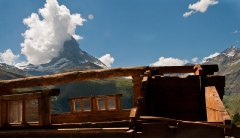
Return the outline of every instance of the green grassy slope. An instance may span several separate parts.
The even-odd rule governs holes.
[[[230,115],[231,116],[233,116],[235,113],[240,112],[240,82],[240,62],[236,63],[229,63],[223,64],[220,66],[219,67],[219,74],[224,75],[225,75],[225,95],[223,99],[223,102],[226,108]]]
[[[24,73],[16,72],[16,71],[1,69],[0,67],[0,80],[6,80],[20,78],[24,78],[25,76],[25,74]]]

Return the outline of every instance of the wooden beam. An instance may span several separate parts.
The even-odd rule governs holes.
[[[4,100],[13,101],[27,99],[36,99],[42,96],[42,93],[38,92],[35,93],[21,94],[22,93],[10,95],[4,95],[0,96],[0,99]]]
[[[212,64],[214,65],[201,65],[201,67],[203,70],[204,71],[204,75],[212,75],[215,73],[213,72],[218,72],[219,70],[219,69],[217,64]]]
[[[206,86],[210,86],[221,87],[225,87],[225,76],[217,75],[209,75],[205,77],[204,76],[204,80],[205,84],[202,85]]]
[[[39,76],[24,78],[9,80],[1,80],[0,83],[0,93],[11,92],[12,92],[11,89],[22,88],[26,88],[38,86],[47,86],[51,85],[62,84],[72,82],[82,81],[96,79],[101,79],[114,77],[127,76],[138,76],[143,75],[144,72],[149,69],[153,70],[157,69],[159,73],[189,73],[194,72],[194,66],[177,66],[155,67],[141,66],[139,67],[119,68],[103,69],[97,70],[79,71],[69,72],[60,74],[41,76]],[[201,67],[202,67],[204,72],[213,72],[218,71],[218,66],[216,65],[202,65]]]
[[[187,123],[194,124],[205,125],[218,127],[223,128],[230,128],[228,129],[232,128],[232,125],[230,124],[227,125],[218,123],[205,122],[195,121],[191,121],[179,120],[168,118],[163,117],[149,116],[140,116],[140,119],[151,120],[159,121],[170,122],[178,122]]]
[[[196,65],[194,66],[166,66],[154,67],[150,67],[151,70],[158,70],[159,74],[161,75],[171,73],[194,73],[196,71],[194,67],[196,66]],[[205,75],[213,75],[214,72],[218,72],[218,65],[199,65],[202,69]],[[156,75],[155,73],[154,75]]]
[[[194,73],[194,66],[162,66],[164,67],[160,67],[158,68],[159,72],[160,75],[164,74],[173,73]]]
[[[0,91],[0,96],[4,96],[9,95],[13,96],[16,95],[23,95],[35,93],[39,93],[39,92],[44,94],[42,95],[57,96],[60,94],[60,89],[56,88],[53,89],[41,90],[28,91],[22,92],[20,92],[20,93],[16,91],[10,91],[2,93]]]
[[[116,97],[117,96],[122,97],[122,94],[112,94],[110,95],[102,95],[90,96],[86,96],[76,97],[72,97],[68,98],[68,101],[78,99],[85,99],[88,98],[86,99],[93,97],[97,98],[110,97]]]
[[[47,86],[51,85],[62,84],[72,82],[83,81],[95,79],[101,79],[114,77],[127,76],[139,76],[144,73],[144,71],[149,67],[145,66],[140,66],[140,67],[120,68],[102,69],[98,70],[78,71],[71,72],[59,74],[42,76],[39,76],[24,78],[9,80],[4,80],[0,81],[0,93],[2,90],[20,88],[25,88],[39,86]]]
[[[231,119],[225,108],[223,104],[215,87],[214,86],[210,86],[205,88],[205,94],[207,114],[207,121],[210,122],[221,122],[225,124],[231,124]]]
[[[17,93],[9,93],[6,95],[0,95],[0,99],[5,100],[16,100],[31,99],[38,99],[39,97],[46,96],[56,96],[60,94],[60,89],[50,89],[48,90],[42,90],[32,91]]]

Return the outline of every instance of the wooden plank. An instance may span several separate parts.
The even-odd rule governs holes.
[[[129,120],[129,118],[130,110],[113,110],[111,111],[98,111],[94,113],[92,112],[82,112],[71,114],[72,113],[64,114],[55,114],[51,115],[52,123],[53,124],[70,123],[74,123],[91,122],[103,122],[107,120],[108,121],[116,121],[125,120]]]
[[[19,94],[8,95],[4,95],[0,96],[2,100],[14,101],[18,100],[27,99],[36,99],[42,96],[42,93],[41,92],[37,92],[35,93],[31,93],[23,94],[19,93]]]
[[[143,137],[154,138],[163,138],[170,137],[171,133],[170,135],[170,129],[167,122],[156,122],[154,123],[142,123],[142,131]]]
[[[223,138],[225,137],[224,133],[224,129],[226,126],[221,125],[223,124],[209,124],[186,122],[179,122],[177,126],[177,138]],[[215,125],[217,126],[214,126]]]
[[[56,88],[53,89],[41,90],[28,91],[20,92],[16,92],[12,93],[10,92],[6,93],[2,92],[1,91],[0,96],[7,95],[15,95],[16,94],[17,95],[22,94],[20,95],[28,94],[37,93],[41,92],[39,93],[44,93],[45,95],[54,96],[58,96],[60,93],[60,89]]]
[[[140,116],[140,119],[151,120],[162,121],[177,122],[182,123],[197,124],[202,125],[213,126],[223,128],[230,128],[228,129],[232,128],[232,125],[226,125],[218,123],[203,122],[195,121],[189,121],[179,120],[168,118],[163,117],[149,116]]]
[[[31,99],[38,99],[38,98],[43,96],[41,95],[48,96],[56,96],[60,94],[60,89],[51,89],[47,90],[41,90],[33,91],[23,92],[19,93],[21,92],[15,93],[8,93],[6,96],[5,94],[0,96],[0,99],[5,100],[13,100],[11,101],[26,99],[24,100]]]
[[[136,108],[131,108],[130,114],[129,117],[131,118],[135,118],[137,114],[137,108],[135,107]]]
[[[207,113],[207,118],[208,122],[220,122],[227,123],[227,124],[231,123],[231,119],[224,106],[221,100],[215,87],[214,86],[210,86],[205,88],[205,94]]]
[[[42,76],[36,76],[32,77],[24,78],[9,80],[1,80],[0,83],[0,91],[7,88],[9,89],[20,88],[25,88],[39,86],[47,86],[51,85],[62,84],[72,82],[82,81],[95,79],[99,79],[115,77],[128,76],[139,76],[145,72],[145,70],[149,67],[145,66],[140,66],[142,67],[119,68],[101,69],[97,70],[77,71],[59,74],[50,75]]]
[[[124,134],[125,132],[129,130],[129,128],[127,127],[121,127],[117,128],[77,128],[59,129],[46,129],[28,130],[20,130],[6,131],[2,131],[0,132],[0,136],[7,136],[11,135],[16,136],[16,135],[23,136],[29,136],[27,137],[36,136],[40,136],[45,137],[45,135],[50,134],[51,134],[50,137],[53,136],[55,135],[53,134],[79,134],[79,136],[86,136],[86,134],[92,135],[97,134],[102,134],[109,135],[113,133],[120,133]],[[66,137],[70,137],[73,135],[70,135]],[[4,134],[6,135],[3,135]]]
[[[99,98],[106,97],[106,96],[109,97],[113,97],[118,96],[122,97],[122,94],[111,94],[109,95],[102,95],[88,96],[75,97],[71,97],[67,99],[70,101],[71,100],[79,99],[83,99],[95,97]]]

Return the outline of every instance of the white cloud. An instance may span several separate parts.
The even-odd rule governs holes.
[[[194,57],[192,60],[192,62],[197,62],[198,58],[199,57]]]
[[[24,19],[23,22],[28,28],[22,35],[25,39],[23,43],[21,43],[21,47],[22,47],[21,51],[26,57],[29,63],[35,64],[41,64],[49,62],[53,58],[58,56],[59,52],[62,48],[65,41],[70,40],[72,36],[77,39],[83,38],[75,34],[75,30],[77,26],[82,26],[85,19],[81,18],[81,14],[71,14],[68,8],[63,5],[59,6],[57,0],[46,0],[44,7],[38,10],[39,14],[33,12],[30,17]]]
[[[169,57],[169,58],[160,57],[158,61],[149,65],[154,66],[181,66],[189,62],[188,60],[183,60],[176,58]]]
[[[20,62],[15,65],[15,67],[19,68],[20,69],[24,69],[23,65],[24,66],[25,66],[29,64],[28,62],[22,61],[24,62]]]
[[[234,31],[234,32],[231,33],[239,33],[239,31],[237,30]]]
[[[193,4],[189,4],[188,9],[192,10],[189,12],[185,12],[183,15],[183,17],[187,18],[189,16],[194,13],[199,12],[204,13],[208,8],[210,6],[218,4],[218,1],[216,0],[201,0]]]
[[[15,59],[16,61],[19,57],[19,55],[14,55],[11,50],[12,49],[7,49],[4,53],[0,53],[0,61],[7,64],[12,65],[16,64],[15,63]]]
[[[188,11],[190,12],[186,12],[183,14],[183,18],[184,16],[185,18],[193,14],[194,13],[196,12],[193,11]]]
[[[207,60],[217,56],[221,53],[215,52],[217,53],[211,54],[207,57],[204,57],[201,63],[207,62]]]
[[[111,65],[114,61],[114,60],[113,56],[112,58],[110,54],[106,54],[98,59],[100,60],[100,61],[104,63],[107,67],[111,67]]]
[[[73,39],[79,40],[84,38],[78,35],[74,34],[72,36],[75,38]]]

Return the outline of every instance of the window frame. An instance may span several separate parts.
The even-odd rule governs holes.
[[[24,124],[39,124],[39,100],[36,98],[32,99],[28,99],[14,100],[7,100],[7,123],[10,124],[14,124],[12,125],[17,124],[19,125]],[[38,121],[36,122],[25,121],[27,120],[26,115],[26,101],[30,101],[31,100],[36,100],[37,102],[38,117]],[[21,112],[21,113],[17,115],[21,117],[17,120],[21,120],[18,122],[11,122],[10,120],[11,114],[10,116],[11,112],[10,114],[11,110],[10,107],[11,105],[9,104],[13,102],[19,102],[17,103],[21,102],[21,110],[18,106],[19,110],[18,108],[18,113]],[[19,111],[20,110],[22,111]]]
[[[88,98],[86,97],[82,98],[75,98],[72,100],[71,101],[71,111],[72,113],[87,112],[92,112],[92,106],[91,97]],[[89,101],[90,110],[85,110],[84,105],[83,101],[84,102],[85,101]],[[76,111],[75,103],[77,100],[80,104],[80,110],[78,111]]]
[[[121,98],[122,94],[114,94],[112,95],[102,95],[94,96],[78,97],[70,98],[68,99],[70,103],[71,111],[71,113],[76,113],[93,112],[101,112],[112,111],[116,111],[121,109],[120,100],[120,96]],[[98,101],[99,99],[103,99],[104,100],[104,104],[105,108],[104,110],[99,109],[99,105]],[[89,100],[90,106],[90,110],[84,110],[84,102],[85,100]],[[75,108],[75,101],[79,101],[80,103],[81,109],[80,111],[76,111]],[[114,101],[114,107],[116,108],[108,108],[110,100],[108,99],[113,99]]]

